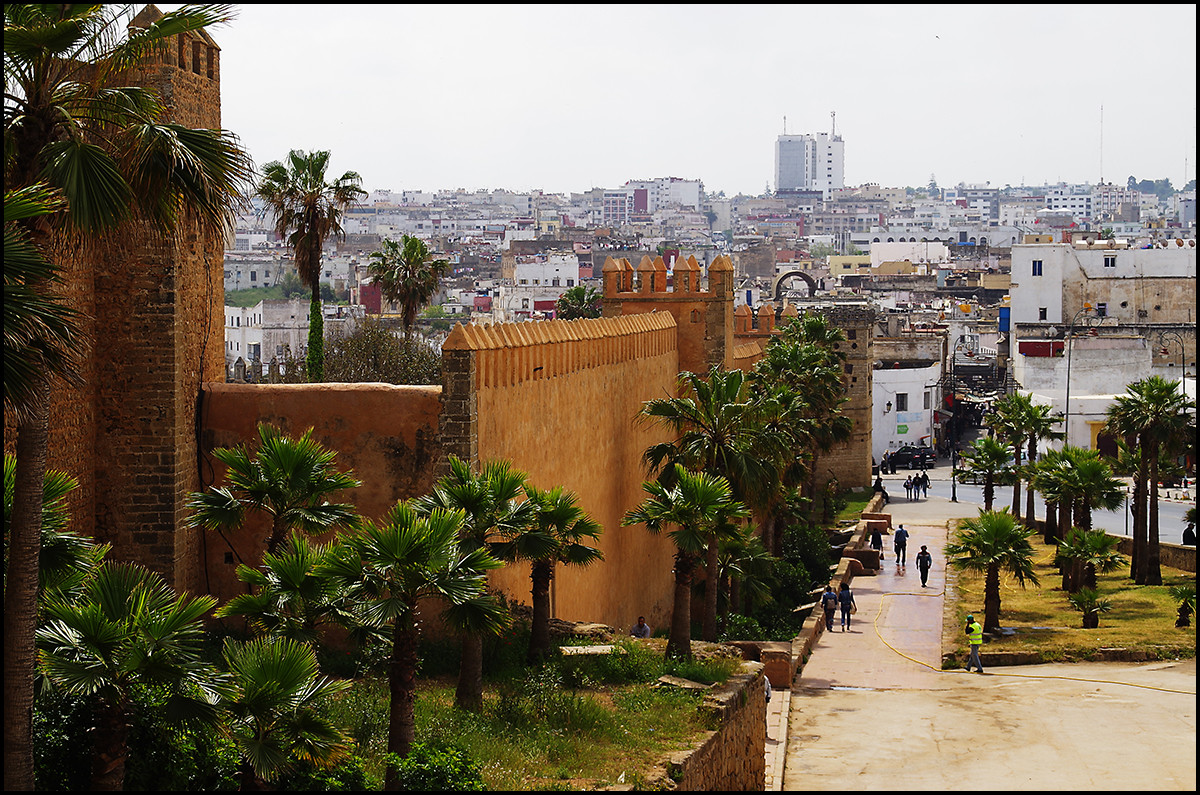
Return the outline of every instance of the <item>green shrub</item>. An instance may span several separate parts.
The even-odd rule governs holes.
[[[562,673],[564,684],[569,687],[587,687],[593,683],[618,684],[652,680],[661,674],[663,663],[661,654],[645,644],[628,641],[619,641],[614,644],[614,650],[607,655],[577,655],[562,657],[556,662]]]
[[[32,733],[36,790],[84,791],[89,789],[90,775],[91,741],[88,733],[93,720],[90,703],[84,699],[61,694],[55,691],[39,691],[34,701],[32,717]]]
[[[438,748],[421,743],[415,743],[408,756],[402,759],[389,754],[389,761],[396,766],[401,790],[408,791],[484,791],[484,784],[480,767],[463,750],[451,747]]]
[[[695,658],[690,660],[686,659],[668,660],[666,666],[666,672],[671,675],[694,681],[708,684],[722,682],[729,678],[740,666],[742,660],[729,657],[715,657],[704,659]]]
[[[725,630],[718,639],[722,642],[732,640],[768,640],[767,633],[760,623],[754,617],[738,614],[730,614],[727,621]]]
[[[351,755],[331,767],[322,769],[303,762],[290,772],[281,776],[275,787],[278,791],[364,791],[382,789],[382,782],[368,772],[368,763],[361,756]]]

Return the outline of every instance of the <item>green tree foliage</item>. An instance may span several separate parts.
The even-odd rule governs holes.
[[[352,682],[321,677],[315,655],[309,645],[286,638],[263,637],[246,642],[227,641],[222,654],[229,673],[229,682],[222,690],[222,704],[229,714],[229,731],[242,759],[241,788],[245,790],[263,789],[263,782],[272,782],[300,761],[325,768],[348,754],[348,741],[342,730],[322,714],[321,702],[328,697],[348,689]]]
[[[274,212],[276,233],[293,249],[298,278],[311,291],[308,348],[308,375],[311,382],[323,382],[323,318],[321,310],[321,259],[324,243],[331,235],[344,240],[341,222],[347,207],[367,194],[361,187],[361,176],[350,170],[328,183],[326,175],[330,152],[291,150],[286,163],[276,160],[264,166],[262,179],[255,191]]]
[[[292,439],[270,424],[260,422],[258,429],[260,444],[253,456],[245,445],[214,449],[211,454],[227,467],[227,485],[192,494],[187,502],[189,526],[221,532],[242,527],[249,511],[269,516],[271,524],[265,543],[267,553],[274,553],[289,531],[296,529],[315,536],[336,528],[353,528],[359,520],[352,504],[328,502],[330,495],[362,485],[350,472],[340,472],[335,467],[336,452],[326,448],[313,438],[313,429],[309,428],[297,439]]]
[[[959,469],[980,479],[983,483],[984,509],[990,512],[993,508],[996,485],[1012,472],[1012,458],[1011,451],[993,437],[989,436],[975,440],[960,456]]]
[[[401,384],[437,385],[441,383],[441,357],[433,347],[418,338],[402,339],[379,318],[367,316],[358,321],[349,333],[336,332],[326,340],[324,369],[326,381],[347,383],[374,382]]]
[[[160,576],[135,565],[106,562],[95,567],[77,595],[48,595],[42,602],[46,622],[37,632],[41,670],[48,682],[65,693],[94,698],[95,724],[90,788],[105,791],[123,789],[133,686],[156,683],[172,688],[172,698],[167,710],[192,719],[213,722],[218,718],[215,703],[220,680],[215,669],[201,658],[202,617],[216,605],[215,598],[178,596]]]
[[[404,235],[400,243],[385,239],[381,241],[381,249],[370,255],[369,273],[380,287],[384,302],[396,303],[400,306],[405,339],[410,341],[418,310],[436,294],[440,280],[450,267],[446,259],[435,259],[424,241],[416,237]]]
[[[569,320],[583,318],[598,318],[602,316],[602,297],[600,293],[595,287],[580,284],[569,288],[556,301],[556,315],[558,319]]]

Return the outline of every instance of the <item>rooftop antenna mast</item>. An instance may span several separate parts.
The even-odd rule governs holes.
[[[831,137],[836,137],[836,111],[831,111]]]
[[[786,137],[787,133],[786,120],[786,115],[784,115],[783,118],[783,133]]]
[[[1104,185],[1103,174],[1103,107],[1101,104],[1100,109],[1100,184]]]

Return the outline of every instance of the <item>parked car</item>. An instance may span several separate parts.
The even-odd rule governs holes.
[[[933,449],[927,446],[919,446],[906,445],[889,454],[889,462],[893,462],[897,468],[906,467],[910,469],[919,469],[923,463],[926,468],[936,466],[936,454]]]

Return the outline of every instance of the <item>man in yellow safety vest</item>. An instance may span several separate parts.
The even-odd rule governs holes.
[[[970,672],[973,664],[977,669],[978,673],[984,673],[979,654],[979,650],[983,640],[983,631],[982,627],[974,618],[974,616],[969,614],[966,618],[966,624],[965,631],[968,636],[970,647],[970,655],[966,667],[967,672]]]

